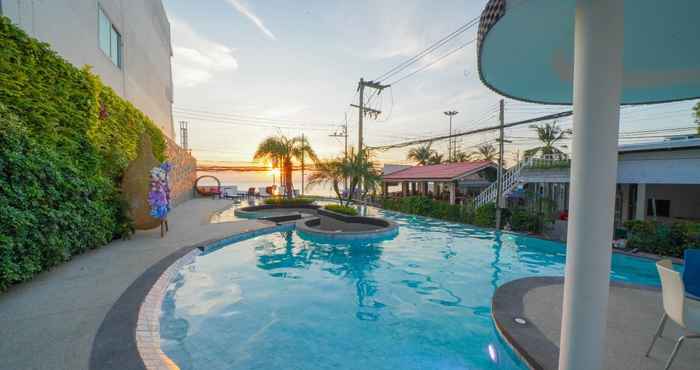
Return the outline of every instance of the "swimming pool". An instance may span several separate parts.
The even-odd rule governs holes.
[[[563,275],[565,253],[563,244],[506,233],[500,234],[464,225],[379,210],[369,209],[400,224],[400,232],[395,239],[372,243],[325,244],[311,239],[304,239],[295,232],[275,233],[239,242],[201,255],[177,273],[164,298],[160,323],[161,349],[182,369],[522,369],[526,368],[500,340],[490,317],[491,296],[496,287],[511,280],[528,276]],[[654,265],[651,261],[615,254],[613,258],[612,279],[633,283],[659,285]]]

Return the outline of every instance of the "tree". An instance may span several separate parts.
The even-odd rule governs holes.
[[[355,153],[353,149],[349,154],[346,166],[347,174],[351,180],[349,186],[348,197],[345,204],[348,206],[353,196],[357,191],[360,184],[363,189],[361,196],[364,197],[370,190],[375,191],[381,180],[381,173],[376,162],[372,158],[372,152],[368,149],[363,149]]]
[[[443,162],[444,156],[443,154],[438,154],[437,152],[433,152],[429,159],[428,160],[428,164],[431,165],[441,164]]]
[[[367,149],[357,152],[352,148],[346,157],[341,157],[325,161],[322,161],[317,164],[317,169],[309,178],[308,186],[311,187],[321,184],[330,184],[339,200],[340,204],[349,205],[352,200],[353,195],[357,193],[361,185],[362,191],[361,197],[365,197],[368,193],[376,191],[381,181],[381,173],[378,165],[372,158],[371,152]],[[350,181],[345,198],[340,190],[340,184],[348,177]]]
[[[497,160],[498,155],[497,154],[497,150],[493,144],[487,143],[488,144],[483,144],[478,147],[476,151],[472,153],[472,157],[476,157],[484,160],[493,161]]]
[[[307,188],[312,188],[318,185],[325,184],[330,184],[341,205],[343,202],[342,193],[340,189],[340,184],[343,183],[346,177],[349,172],[348,167],[348,161],[343,157],[333,159],[324,161],[319,161],[316,165],[316,171],[311,174],[308,179]]]
[[[282,135],[267,138],[260,143],[254,155],[254,160],[266,160],[275,165],[281,165],[281,182],[285,189],[287,197],[293,197],[293,185],[292,176],[294,163],[301,161],[302,157],[307,158],[314,162],[318,161],[317,156],[306,138],[298,137],[291,138]]]
[[[417,162],[420,165],[425,165],[429,164],[431,158],[438,153],[435,150],[431,148],[432,144],[433,143],[429,143],[424,145],[410,149],[407,155],[407,159]]]
[[[472,153],[468,153],[461,150],[456,150],[453,156],[453,161],[456,162],[465,162],[470,161],[472,157]]]
[[[572,134],[572,130],[568,129],[561,129],[558,125],[556,121],[540,125],[533,125],[529,126],[536,131],[538,138],[542,145],[525,151],[524,156],[525,158],[529,158],[539,153],[544,155],[559,154],[563,153],[557,146],[558,142],[565,140],[568,136]]]

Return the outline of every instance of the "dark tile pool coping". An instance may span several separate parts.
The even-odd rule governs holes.
[[[564,277],[530,277],[511,281],[500,286],[496,290],[492,298],[492,319],[499,334],[504,341],[529,368],[537,370],[554,369],[558,368],[559,346],[551,341],[534,325],[529,320],[524,324],[515,323],[515,318],[525,318],[524,299],[526,294],[534,289],[546,286],[563,284]],[[610,285],[632,289],[659,291],[659,289],[654,287],[611,281]]]
[[[241,233],[219,239],[211,240],[181,248],[153,265],[132,283],[111,308],[99,328],[94,340],[90,356],[89,368],[95,370],[119,370],[128,369],[151,370],[171,370],[179,368],[161,351],[159,325],[161,304],[168,286],[177,271],[185,264],[193,261],[196,256],[216,250],[226,245],[269,233],[293,230],[295,224],[282,224]]]
[[[317,227],[322,220],[318,217],[303,219],[296,222],[296,229],[302,237],[305,235],[313,237],[321,241],[333,243],[336,242],[344,242],[356,240],[378,241],[394,237],[398,234],[399,225],[395,222],[389,220],[366,217],[355,216],[351,218],[355,221],[347,221],[342,219],[343,222],[349,222],[362,223],[357,220],[370,220],[373,227],[365,230],[345,231],[336,231],[324,230]],[[377,225],[376,219],[383,222],[382,226]],[[328,217],[326,214],[322,216]]]

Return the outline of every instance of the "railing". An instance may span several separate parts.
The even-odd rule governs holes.
[[[520,176],[522,169],[531,165],[533,158],[529,158],[519,162],[516,166],[509,169],[503,173],[503,186],[502,195],[504,196],[514,189],[519,182]],[[496,181],[491,184],[478,195],[474,199],[474,204],[476,208],[480,207],[488,203],[494,202],[496,200],[498,191],[498,182]]]
[[[534,169],[549,169],[570,168],[571,160],[569,156],[565,154],[551,154],[549,155],[543,155],[538,158],[532,158],[530,163],[528,167]]]

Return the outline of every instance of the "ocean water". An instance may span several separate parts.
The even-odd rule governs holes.
[[[184,266],[170,286],[162,306],[161,327],[161,345],[164,352],[182,369],[388,369],[526,369],[501,341],[491,321],[491,297],[497,287],[511,280],[531,276],[563,276],[565,252],[563,244],[506,233],[497,233],[463,225],[369,208],[366,212],[392,219],[400,224],[400,232],[394,239],[371,243],[326,244],[301,237],[295,232],[275,233],[236,243],[200,256],[191,264]],[[615,254],[613,258],[611,279],[637,284],[660,285],[652,261]]]
[[[257,188],[270,186],[274,184],[280,185],[279,175],[274,177],[268,172],[223,171],[198,171],[197,176],[209,175],[218,178],[221,182],[222,186],[236,185],[239,191],[245,191],[251,187]],[[322,196],[335,196],[332,190],[328,185],[322,184],[310,188],[305,186],[304,190],[305,194]],[[293,185],[295,189],[301,190],[302,179],[300,171],[295,171],[293,178]],[[216,184],[214,180],[205,178],[198,184],[204,186],[212,186]],[[312,173],[306,170],[304,178],[304,185],[308,184],[308,176]]]

